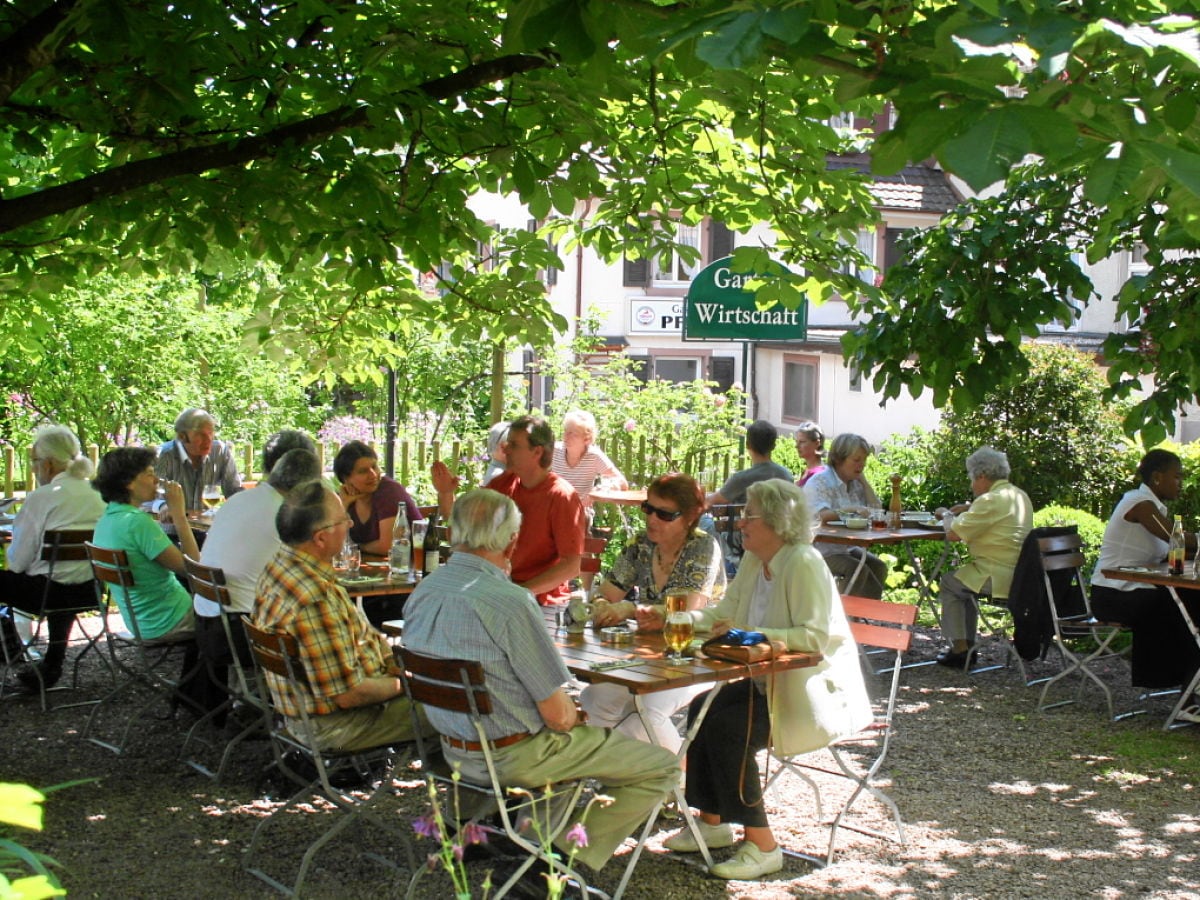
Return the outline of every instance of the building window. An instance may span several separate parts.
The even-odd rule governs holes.
[[[851,362],[848,368],[849,377],[848,390],[855,393],[862,393],[862,388],[863,374],[857,363]]]
[[[853,276],[866,283],[873,283],[876,273],[876,233],[874,229],[865,229],[857,231],[856,240],[856,248],[867,260],[866,265],[861,265],[854,261],[847,261],[842,268],[843,273]]]
[[[689,383],[701,378],[700,359],[696,358],[668,357],[659,356],[654,358],[654,369],[656,379],[675,383]]]
[[[698,252],[693,262],[688,262],[678,250],[671,250],[655,257],[652,272],[652,280],[655,285],[670,286],[689,283],[697,272],[702,268],[703,264],[700,254],[701,246],[700,239],[701,229],[699,224],[691,225],[680,223],[676,229],[676,244],[693,248]]]
[[[718,221],[706,219],[701,223],[691,225],[675,222],[675,243],[696,249],[698,256],[690,263],[676,250],[666,252],[649,259],[624,257],[623,285],[627,287],[641,287],[653,293],[676,294],[684,292],[696,274],[707,264],[730,255],[733,251],[735,243],[734,232]]]
[[[806,420],[818,420],[817,396],[818,378],[818,359],[814,357],[785,356],[784,363],[783,396],[783,417],[785,421],[799,422]]]
[[[1138,275],[1143,275],[1148,273],[1152,268],[1146,260],[1146,254],[1147,248],[1145,244],[1141,243],[1137,243],[1133,247],[1130,252],[1129,270],[1131,274]]]

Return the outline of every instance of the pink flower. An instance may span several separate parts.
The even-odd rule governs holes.
[[[440,837],[438,826],[435,817],[431,814],[420,816],[413,820],[413,828],[416,833],[428,838],[439,839]]]
[[[489,841],[487,836],[490,829],[484,826],[474,822],[468,822],[462,828],[460,833],[462,840],[465,844],[485,844]]]
[[[630,419],[625,422],[623,427],[626,432],[634,432],[637,428],[637,424],[635,420]]]
[[[713,401],[717,409],[722,408],[726,405],[727,401],[727,397],[722,394],[718,394],[714,396]]]
[[[464,848],[462,844],[456,843],[452,845],[452,850],[455,860],[462,861],[464,854]]]
[[[577,823],[570,828],[565,837],[568,842],[577,848],[588,847],[588,836],[583,823]]]

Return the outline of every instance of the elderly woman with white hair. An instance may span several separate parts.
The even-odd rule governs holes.
[[[1032,504],[1027,494],[1009,482],[1010,468],[1006,453],[984,446],[971,454],[965,463],[975,501],[948,510],[939,509],[946,532],[951,538],[964,540],[973,559],[956,571],[944,574],[939,581],[942,631],[950,646],[937,657],[938,664],[962,669],[975,642],[978,612],[975,597],[985,593],[995,601],[1006,600],[1023,543],[1032,528]]]
[[[628,484],[624,476],[602,449],[595,446],[597,423],[591,413],[573,409],[565,415],[563,425],[563,439],[555,444],[551,467],[553,472],[566,479],[575,489],[589,515],[592,508],[591,492],[597,477],[612,478],[616,483],[617,489],[626,489]]]
[[[33,470],[40,487],[28,494],[14,522],[12,543],[7,553],[7,569],[0,571],[0,593],[8,606],[35,615],[41,615],[49,564],[40,558],[44,535],[47,530],[92,529],[105,510],[105,503],[89,482],[94,470],[91,461],[82,454],[78,438],[64,426],[52,425],[38,430],[33,445]],[[75,621],[75,610],[94,604],[90,564],[86,560],[55,563],[54,585],[45,599],[49,641],[38,671],[30,667],[17,673],[21,688],[34,691],[55,684],[60,677],[70,634]]]
[[[838,520],[844,509],[853,509],[865,515],[870,508],[880,507],[880,501],[864,475],[867,458],[873,453],[873,446],[864,438],[854,433],[842,433],[834,439],[828,451],[826,468],[808,479],[804,486],[805,496],[814,517],[822,524]],[[862,548],[818,540],[815,545],[833,574],[842,582],[844,593],[876,599],[881,598],[886,584],[889,568],[884,560]]]
[[[777,754],[792,755],[820,749],[841,738],[855,734],[872,721],[872,714],[858,655],[833,576],[811,542],[810,517],[803,490],[788,481],[770,480],[750,485],[740,527],[746,556],[720,604],[691,613],[697,629],[719,635],[734,627],[762,632],[778,650],[821,653],[821,663],[761,679],[746,679],[729,684],[718,692],[687,754],[686,799],[700,812],[699,831],[710,849],[734,845],[731,823],[743,824],[745,839],[732,860],[715,865],[710,872],[720,878],[746,880],[770,874],[782,868],[782,851],[773,836],[764,807],[755,753],[771,744]],[[684,829],[663,844],[674,852],[696,852],[699,848],[690,830]],[[689,725],[708,697],[704,694],[691,701]]]

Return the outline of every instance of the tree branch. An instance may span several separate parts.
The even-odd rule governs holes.
[[[99,200],[121,195],[171,178],[235,166],[268,157],[287,146],[303,146],[349,129],[367,126],[370,111],[364,106],[343,107],[251,137],[238,138],[206,146],[188,148],[154,157],[132,161],[74,181],[10,199],[0,201],[0,235],[46,218],[72,210]],[[469,66],[458,72],[428,81],[410,90],[432,101],[448,99],[485,84],[553,65],[554,57],[547,55],[510,55]]]

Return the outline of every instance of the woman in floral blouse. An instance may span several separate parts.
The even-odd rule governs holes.
[[[714,601],[724,592],[726,580],[720,548],[715,538],[696,527],[704,506],[704,494],[695,480],[687,475],[675,473],[658,477],[650,484],[642,510],[646,517],[646,530],[625,548],[605,577],[593,619],[598,626],[613,625],[635,617],[641,630],[660,629],[665,618],[665,595],[670,590],[688,590],[687,609],[699,609]],[[591,724],[613,728],[637,739],[648,739],[631,694],[624,688],[609,684],[588,685],[580,699]],[[655,743],[677,752],[682,742],[670,717],[700,691],[695,686],[654,693],[643,698],[644,713]],[[640,604],[625,599],[636,586]]]

